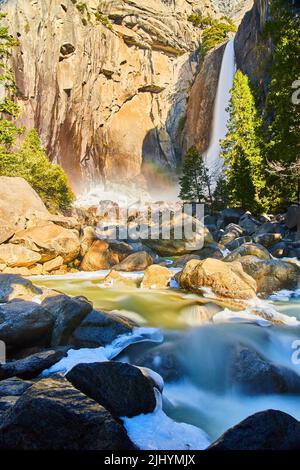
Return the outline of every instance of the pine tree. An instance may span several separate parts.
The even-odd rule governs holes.
[[[9,32],[8,27],[3,24],[6,15],[0,12],[0,156],[4,153],[3,158],[5,158],[6,154],[15,142],[18,135],[22,133],[24,130],[16,126],[13,121],[18,117],[20,110],[15,100],[16,87],[13,72],[9,64],[9,59],[11,55],[12,49],[18,45],[18,41]]]
[[[191,147],[184,158],[183,169],[183,176],[179,179],[180,187],[180,192],[179,197],[183,200],[195,201],[199,203],[203,202],[208,199],[211,204],[212,202],[212,180],[207,168],[205,166],[204,161],[202,156],[195,147]]]
[[[292,0],[272,0],[270,14],[271,18],[266,27],[266,32],[272,39],[274,45],[273,62],[271,69],[271,81],[268,89],[265,114],[269,117],[269,124],[266,134],[266,158],[269,162],[282,167],[283,171],[277,175],[273,174],[268,179],[268,186],[270,190],[269,199],[273,200],[273,188],[275,188],[278,196],[277,200],[283,209],[290,201],[299,199],[300,178],[295,178],[294,166],[300,158],[300,105],[292,98],[295,91],[294,86],[299,89],[300,77],[300,17],[296,10]]]
[[[52,165],[42,147],[38,132],[34,129],[29,131],[23,142],[20,150],[15,157],[14,174],[18,173],[18,176],[24,177],[40,196],[47,205],[54,210],[58,208],[61,209],[67,209],[75,197],[68,183],[67,178],[62,168],[58,165]]]
[[[262,198],[265,181],[263,170],[263,166],[261,130],[262,123],[257,110],[253,91],[248,77],[240,71],[237,71],[234,80],[229,107],[228,109],[230,117],[228,125],[228,132],[225,139],[221,142],[222,150],[221,156],[224,157],[228,196],[230,204],[235,207],[239,207],[256,212],[262,210]]]

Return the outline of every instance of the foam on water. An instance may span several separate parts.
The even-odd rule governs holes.
[[[300,298],[300,289],[295,289],[297,290],[282,290],[277,292],[273,294],[269,297],[269,300],[273,301],[282,302],[287,302],[291,300],[292,299],[296,299]]]
[[[67,356],[63,358],[55,364],[42,372],[42,376],[47,376],[51,374],[61,372],[66,374],[74,367],[78,364],[85,363],[92,363],[109,361],[118,355],[127,347],[132,344],[148,341],[159,343],[163,342],[163,335],[160,329],[154,328],[149,328],[141,327],[133,329],[132,333],[121,335],[115,339],[112,343],[103,347],[93,348],[83,348],[76,350],[73,349],[69,350]]]
[[[157,390],[156,394],[157,400],[157,406],[153,413],[139,415],[132,418],[124,417],[122,418],[129,437],[136,445],[139,449],[146,450],[202,450],[208,447],[210,443],[209,439],[205,432],[199,428],[195,426],[181,422],[177,422],[173,420],[165,414],[162,408],[162,400],[161,395]]]

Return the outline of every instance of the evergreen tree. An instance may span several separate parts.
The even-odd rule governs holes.
[[[202,155],[197,150],[195,147],[191,147],[184,158],[183,169],[183,176],[179,179],[180,187],[180,192],[179,197],[183,200],[195,201],[201,203],[208,199],[211,204],[212,202],[212,182],[211,177],[204,163]]]
[[[75,197],[68,183],[67,178],[62,168],[58,165],[52,165],[48,159],[46,154],[41,145],[40,139],[35,129],[29,131],[23,142],[20,150],[16,155],[14,161],[14,174],[25,178],[29,183],[37,192],[46,204],[53,209],[67,209]]]
[[[254,211],[260,211],[262,208],[262,200],[263,190],[265,186],[265,179],[263,173],[263,160],[261,152],[262,143],[261,134],[261,120],[258,114],[254,97],[249,78],[240,71],[237,71],[234,80],[229,107],[229,112],[230,116],[226,138],[221,142],[222,148],[222,157],[224,158],[227,183],[228,198],[231,205]]]
[[[15,142],[17,136],[23,132],[23,129],[18,128],[14,123],[13,120],[17,118],[20,111],[19,107],[15,101],[16,88],[13,71],[9,65],[9,57],[10,59],[12,49],[19,43],[9,32],[8,27],[3,24],[3,21],[6,15],[0,12],[0,155],[4,154],[4,159],[6,154]]]
[[[266,159],[282,167],[283,171],[277,175],[273,173],[268,180],[268,186],[270,190],[269,199],[274,201],[273,187],[277,193],[277,201],[283,208],[292,200],[298,199],[300,182],[299,177],[295,178],[294,166],[300,158],[300,104],[292,98],[296,88],[300,88],[300,72],[300,21],[299,8],[297,13],[293,0],[272,0],[270,14],[271,18],[266,27],[266,32],[272,39],[274,45],[273,62],[271,69],[271,80],[268,91],[266,103],[266,113],[269,117],[270,122],[266,134],[267,145],[266,150]]]

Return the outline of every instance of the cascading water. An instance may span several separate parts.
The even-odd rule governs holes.
[[[215,179],[220,175],[223,165],[223,161],[220,157],[221,148],[220,145],[220,140],[226,136],[227,130],[228,114],[227,110],[230,99],[230,90],[232,88],[235,70],[234,38],[227,43],[224,53],[219,79],[217,92],[215,101],[213,119],[211,139],[209,147],[205,154],[206,167],[207,167],[211,176]]]

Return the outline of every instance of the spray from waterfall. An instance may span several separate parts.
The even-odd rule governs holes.
[[[235,68],[234,38],[227,43],[227,44],[225,49],[220,72],[218,86],[214,108],[212,128],[211,139],[209,147],[204,156],[209,173],[215,179],[221,174],[223,166],[223,160],[220,156],[221,149],[220,144],[220,140],[224,139],[227,133],[228,113],[226,110],[228,107],[230,99],[230,92],[233,85],[233,81],[236,67]]]

